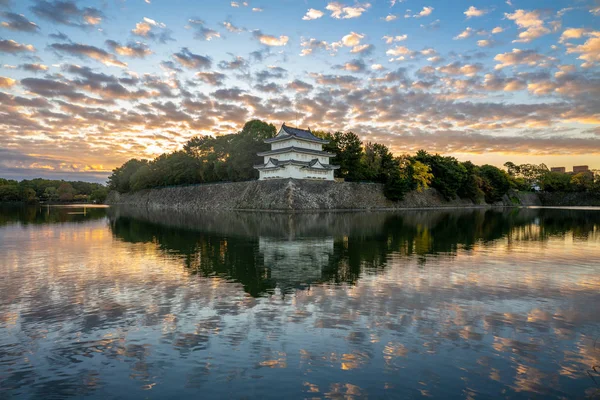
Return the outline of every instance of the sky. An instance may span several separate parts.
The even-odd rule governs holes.
[[[104,181],[113,169],[131,158],[148,158],[179,149],[193,136],[237,133],[246,121],[256,118],[278,125],[282,123],[326,131],[354,131],[364,140],[386,144],[397,155],[423,149],[482,164],[543,163],[552,166],[588,165],[600,169],[600,0],[507,0],[491,1],[469,0],[276,1],[108,0],[0,0],[0,177],[22,179],[35,177]]]

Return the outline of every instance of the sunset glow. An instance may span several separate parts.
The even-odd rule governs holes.
[[[491,2],[426,0],[294,1],[88,0],[0,0],[0,177],[17,179],[39,177],[105,181],[111,170],[131,158],[149,158],[178,149],[192,136],[237,133],[246,121],[257,118],[279,126],[282,122],[315,130],[356,132],[362,140],[386,144],[397,155],[424,149],[480,164],[545,163],[550,166],[588,165],[593,169],[600,168],[600,1],[499,0]]]

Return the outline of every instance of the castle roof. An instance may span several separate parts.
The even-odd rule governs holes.
[[[314,159],[310,161],[286,160],[280,160],[272,158],[269,158],[268,162],[264,164],[254,165],[254,169],[274,169],[281,168],[287,165],[295,165],[300,166],[304,168],[315,169],[320,169],[333,170],[341,168],[336,165],[322,164],[318,159]]]
[[[281,148],[257,153],[258,156],[267,156],[285,153],[291,152],[295,152],[313,155],[328,157],[335,157],[335,154],[324,151],[317,150],[304,148],[300,147],[291,146],[289,147]]]
[[[324,140],[312,134],[311,130],[306,130],[298,128],[289,127],[284,123],[281,128],[277,136],[273,138],[267,139],[263,142],[268,143],[275,142],[292,138],[297,138],[297,139],[315,142],[323,144],[327,144],[328,140]]]

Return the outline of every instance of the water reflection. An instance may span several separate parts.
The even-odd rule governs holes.
[[[551,240],[563,240],[571,249],[576,241],[600,242],[600,212],[585,212],[574,210],[532,209],[512,209],[502,210],[478,209],[447,211],[435,210],[398,213],[349,213],[295,214],[234,212],[202,214],[165,213],[129,208],[113,208],[109,210],[110,229],[118,239],[134,243],[157,243],[161,252],[183,256],[187,270],[206,276],[221,276],[241,282],[249,294],[257,296],[276,288],[289,292],[314,282],[355,283],[361,274],[377,274],[394,258],[394,265],[399,257],[415,258],[421,266],[428,263],[437,265],[444,259],[451,260],[460,254],[476,258],[487,254],[486,248],[505,252],[508,258],[513,252],[526,261],[530,246],[543,247]],[[556,262],[560,262],[566,249],[545,249],[558,252]]]
[[[600,335],[600,271],[597,261],[600,250],[600,211],[526,209],[501,211],[476,210],[351,214],[273,214],[223,213],[196,215],[148,213],[142,210],[111,209],[99,211],[100,218],[67,214],[76,220],[40,224],[24,223],[20,217],[0,215],[9,222],[0,228],[0,398],[106,398],[191,397],[280,398],[282,393],[295,397],[338,398],[375,397],[409,398],[425,396],[464,398],[584,398],[600,394],[588,371],[600,362],[597,339]]]

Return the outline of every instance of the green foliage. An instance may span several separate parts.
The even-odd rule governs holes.
[[[569,174],[557,172],[549,172],[542,177],[541,183],[541,187],[543,191],[552,192],[567,192],[572,191],[571,181],[571,177]]]
[[[432,155],[423,150],[419,150],[413,159],[429,166],[434,177],[431,182],[431,186],[436,189],[448,200],[452,200],[458,196],[458,192],[467,179],[467,169],[453,157],[445,157],[438,154]]]
[[[131,159],[125,163],[120,167],[114,169],[108,179],[108,185],[110,190],[115,190],[121,193],[129,192],[131,190],[130,181],[131,176],[135,174],[139,168],[148,164],[148,161],[146,160]]]
[[[324,150],[336,154],[331,163],[341,167],[336,171],[336,176],[349,181],[358,181],[363,179],[363,162],[362,164],[363,152],[362,143],[359,137],[355,134],[351,132],[344,133],[342,132],[336,132],[332,135],[329,135],[325,138],[331,142],[324,146]],[[382,149],[377,150],[382,152]]]
[[[510,177],[515,179],[519,179],[521,181],[515,181],[516,184],[522,188],[526,188],[526,190],[531,190],[533,186],[540,184],[544,177],[549,171],[548,167],[543,163],[538,165],[534,164],[525,164],[517,165],[509,161],[504,164]]]
[[[386,181],[384,185],[384,195],[389,199],[393,201],[399,201],[403,199],[406,193],[410,191],[411,187],[410,178],[403,174],[399,166],[395,167],[397,168],[392,169],[387,177]]]
[[[486,202],[491,203],[500,201],[505,194],[507,194],[510,188],[510,184],[507,173],[492,165],[484,165],[479,168],[479,174],[482,179],[483,186],[482,189],[484,193]]]
[[[483,180],[480,175],[480,168],[469,161],[467,161],[462,163],[462,164],[466,171],[466,177],[458,193],[459,197],[463,198],[467,198],[471,200],[476,203],[480,203],[485,199],[485,194],[482,188],[484,184]]]
[[[52,180],[40,178],[30,180],[23,180],[19,182],[12,180],[0,179],[0,202],[19,202],[34,203],[40,201],[52,202],[65,201],[67,202],[72,201],[87,202],[92,191],[105,188],[102,184],[77,181],[68,182],[61,180]]]
[[[105,187],[102,187],[98,188],[93,191],[92,192],[89,197],[89,200],[94,203],[100,204],[104,203],[108,194],[108,189]]]
[[[470,199],[476,203],[500,201],[510,189],[531,190],[534,185],[542,185],[547,191],[584,191],[600,193],[600,176],[595,178],[591,175],[559,176],[549,173],[546,165],[505,163],[508,173],[491,165],[477,166],[470,162],[459,162],[456,158],[434,154],[421,150],[413,156],[394,157],[389,148],[382,144],[368,142],[364,144],[357,135],[351,132],[335,132],[313,131],[314,135],[329,141],[322,149],[336,155],[330,162],[341,167],[335,171],[335,176],[350,181],[366,181],[383,183],[385,195],[390,199],[397,201],[403,199],[406,193],[412,190],[422,191],[432,187],[449,201],[457,197]],[[225,181],[244,181],[258,178],[258,172],[252,167],[264,161],[256,154],[271,149],[263,140],[276,136],[277,131],[274,125],[258,120],[253,120],[246,123],[241,131],[235,134],[193,137],[183,146],[183,150],[161,155],[152,161],[132,159],[113,171],[109,179],[109,189],[126,192],[164,186]],[[85,190],[84,184],[72,187],[78,192]],[[92,197],[102,199],[105,195],[100,190]],[[52,192],[42,191],[46,197],[53,197]]]
[[[75,195],[75,191],[71,184],[64,182],[58,187],[57,191],[60,201],[71,201],[73,200]]]

